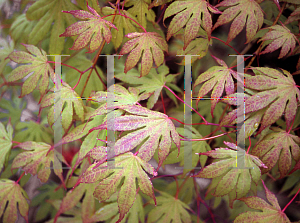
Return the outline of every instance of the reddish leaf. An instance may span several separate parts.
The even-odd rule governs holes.
[[[300,20],[300,9],[299,7],[294,11],[293,11],[285,22],[285,24],[287,24],[295,21]]]
[[[77,39],[75,40],[71,50],[79,50],[87,46],[90,41],[89,49],[88,53],[92,53],[99,48],[103,40],[103,36],[106,42],[109,44],[112,36],[109,27],[117,29],[112,23],[101,18],[101,17],[94,9],[89,6],[87,6],[90,12],[79,10],[63,11],[63,12],[72,14],[75,17],[79,19],[88,19],[88,21],[80,21],[75,23],[68,27],[64,33],[59,36],[61,37],[65,37],[79,35]]]
[[[260,6],[256,1],[252,0],[224,0],[215,7],[227,6],[231,6],[224,11],[220,16],[217,21],[213,28],[214,30],[219,26],[227,23],[233,20],[229,31],[228,38],[226,43],[230,43],[243,29],[246,23],[246,30],[247,44],[252,40],[256,33],[262,26],[264,17],[263,12]]]
[[[130,33],[125,36],[129,38],[134,38],[134,39],[127,41],[123,46],[120,52],[120,56],[121,55],[130,53],[129,54],[126,60],[124,71],[126,73],[135,66],[138,62],[142,55],[141,64],[141,76],[145,76],[149,73],[151,69],[153,64],[153,59],[156,65],[156,66],[160,66],[164,61],[164,55],[163,51],[168,52],[168,46],[164,39],[156,32],[147,32],[143,33],[133,32],[135,33]],[[143,51],[143,56],[142,54]]]

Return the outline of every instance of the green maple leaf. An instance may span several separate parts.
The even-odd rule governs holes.
[[[28,43],[28,39],[31,31],[33,30],[37,23],[37,21],[30,21],[26,18],[26,14],[22,14],[16,17],[16,18],[13,22],[10,28],[10,34],[13,40],[16,42]]]
[[[159,112],[149,110],[143,107],[134,105],[126,105],[124,106],[117,106],[117,108],[124,110],[135,115],[126,115],[114,118],[114,130],[119,131],[125,131],[136,130],[124,136],[115,143],[114,147],[115,155],[121,154],[129,151],[133,149],[140,144],[146,139],[146,140],[141,146],[138,151],[138,155],[136,155],[146,161],[150,160],[154,154],[156,149],[158,148],[159,167],[161,165],[169,153],[170,148],[172,141],[172,138],[178,149],[180,148],[180,141],[179,136],[172,121],[168,117],[168,116]],[[97,127],[92,129],[107,129],[107,122]]]
[[[139,73],[136,69],[132,69],[129,73],[126,74],[121,71],[121,72],[116,72],[118,73],[114,76],[118,79],[126,83],[132,84],[132,85],[136,86],[135,88],[142,92],[151,94],[150,98],[148,99],[147,108],[151,109],[157,101],[163,88],[165,84],[167,85],[173,81],[173,80],[176,75],[168,75],[169,73],[169,69],[167,66],[163,65],[159,67],[158,66],[157,71],[153,68],[150,71],[148,75],[141,77],[140,77]],[[173,88],[173,84],[169,87],[175,90],[178,91],[178,88]],[[121,70],[125,66],[120,66],[119,69]],[[177,102],[176,98],[175,101]]]
[[[263,25],[264,15],[262,10],[260,6],[256,1],[250,0],[226,0],[216,5],[216,7],[227,6],[232,6],[228,8],[221,14],[213,28],[214,30],[219,26],[227,23],[233,20],[230,29],[226,43],[230,43],[243,29],[246,23],[246,35],[247,39],[246,43],[249,43],[254,37],[257,32]],[[247,23],[246,21],[247,18]]]
[[[212,67],[208,70],[200,75],[196,80],[194,86],[196,86],[202,83],[204,83],[201,87],[198,93],[198,98],[200,98],[204,96],[210,91],[213,89],[211,96],[215,100],[211,100],[211,114],[213,118],[213,112],[216,105],[220,99],[220,97],[221,97],[225,86],[225,91],[227,95],[235,93],[234,92],[234,84],[232,76],[237,77],[237,76],[236,72],[230,69],[223,60],[216,58],[215,57],[216,61],[222,66],[214,66]],[[197,103],[197,105],[199,101],[198,99]]]
[[[54,92],[54,91],[54,87],[49,90],[55,93],[47,95],[42,99],[41,104],[41,108],[44,108],[53,105],[50,109],[49,113],[48,114],[48,121],[51,126],[53,125],[57,118],[59,118],[59,113],[54,118],[54,110],[55,106],[52,104],[57,103],[61,103],[62,112],[61,116],[62,120],[62,126],[66,132],[68,128],[72,122],[72,116],[74,116],[76,111],[76,113],[82,122],[84,121],[84,116],[83,103],[81,99],[77,93],[66,83],[63,82],[63,84],[61,90]],[[66,108],[63,108],[64,104],[66,104]],[[74,105],[74,109],[73,111],[73,107]]]
[[[101,18],[101,17],[94,9],[89,6],[87,6],[90,12],[82,10],[62,11],[68,13],[79,19],[88,19],[88,21],[80,21],[73,24],[66,29],[65,32],[60,35],[60,37],[79,35],[72,46],[71,50],[79,50],[87,46],[90,41],[89,49],[88,53],[91,53],[97,50],[100,46],[104,37],[104,40],[109,44],[112,36],[110,29],[107,27],[111,27],[117,29],[112,23]]]
[[[138,185],[143,193],[155,200],[155,198],[152,184],[144,170],[152,175],[156,176],[157,174],[152,166],[143,160],[139,157],[130,152],[125,154],[115,157],[115,169],[108,168],[106,163],[99,165],[96,163],[90,166],[86,171],[83,176],[80,180],[81,183],[93,183],[101,180],[99,184],[95,187],[94,195],[98,200],[103,201],[107,200],[112,194],[116,192],[119,185],[125,176],[124,182],[121,186],[118,196],[119,216],[118,223],[123,219],[134,203],[136,195],[136,177],[138,180]]]
[[[51,172],[50,166],[51,162],[61,162],[54,154],[53,150],[49,151],[51,146],[45,143],[28,141],[23,143],[18,144],[18,148],[19,147],[26,151],[19,154],[13,159],[12,169],[22,168],[25,172],[33,175],[37,175],[37,176],[43,183],[47,182]],[[63,182],[62,169],[54,168],[54,172]],[[62,156],[62,162],[67,163]]]
[[[27,199],[29,199],[27,194],[19,184],[14,181],[7,179],[0,179],[0,216],[4,215],[3,216],[3,222],[7,222],[14,223],[17,221],[18,216],[17,209],[19,209],[19,212],[22,217],[28,222],[28,214],[29,206],[26,200]],[[7,204],[8,201],[8,206]]]
[[[184,39],[184,51],[191,41],[196,37],[201,25],[207,33],[209,39],[210,39],[212,26],[212,21],[211,16],[209,12],[210,11],[214,13],[222,13],[212,6],[205,0],[189,0],[187,1],[176,1],[170,4],[166,10],[164,16],[164,20],[172,15],[177,14],[172,20],[169,26],[167,36],[167,40],[179,31],[185,26]]]
[[[248,211],[245,213],[240,214],[234,221],[234,223],[242,223],[255,222],[260,223],[271,222],[290,223],[290,221],[287,217],[285,213],[282,211],[274,194],[266,187],[264,183],[263,184],[265,189],[266,195],[267,200],[271,203],[271,205],[262,199],[258,197],[253,197],[255,196],[240,198],[239,200],[243,201],[248,207],[253,209],[263,211],[261,212],[256,212]]]
[[[14,48],[14,42],[12,40],[8,41],[4,39],[0,38],[0,50],[1,48],[0,55],[0,73],[1,75],[6,65],[6,64],[10,61],[6,59],[11,52],[13,52]]]
[[[48,87],[49,83],[49,75],[53,83],[55,79],[54,72],[47,59],[47,54],[43,49],[39,50],[36,46],[23,44],[26,48],[29,53],[21,51],[13,52],[7,57],[17,63],[30,63],[30,65],[23,65],[18,67],[12,71],[8,79],[9,82],[13,82],[21,79],[33,72],[25,81],[22,87],[22,91],[20,97],[22,97],[30,93],[34,90],[37,85],[38,81],[41,77],[39,84],[39,90],[42,96],[44,95]]]
[[[278,59],[280,59],[288,54],[289,50],[290,51],[290,55],[294,50],[296,45],[296,41],[298,41],[297,37],[286,27],[283,24],[282,26],[278,25],[273,25],[275,26],[267,27],[272,31],[270,31],[263,36],[258,42],[263,41],[268,41],[268,42],[264,42],[263,47],[267,45],[269,45],[259,54],[263,54],[273,52],[281,47],[282,48],[279,56]],[[271,42],[270,44],[269,42],[270,40]]]
[[[168,46],[165,40],[158,33],[154,32],[149,32],[141,33],[136,32],[125,35],[128,38],[134,38],[134,39],[127,41],[123,46],[120,52],[120,56],[129,53],[129,54],[126,60],[124,71],[126,73],[134,67],[138,62],[142,55],[141,64],[141,76],[147,75],[150,71],[152,67],[154,61],[157,67],[161,65],[164,61],[164,55],[163,51],[168,52]],[[143,51],[143,56],[142,54]]]
[[[235,144],[227,142],[223,142],[229,147],[233,149],[223,148],[219,148],[203,153],[199,154],[209,156],[219,160],[205,167],[197,174],[192,177],[209,178],[214,178],[214,185],[210,185],[210,190],[214,196],[220,197],[228,194],[230,199],[230,206],[232,206],[234,200],[238,199],[245,196],[249,192],[251,187],[251,183],[253,182],[257,185],[260,178],[261,174],[259,167],[266,167],[257,157],[249,154],[239,155],[236,150],[231,150],[236,148],[241,151],[243,150],[235,145]],[[231,167],[237,167],[237,162],[242,162],[244,158],[245,168],[247,169],[233,168]]]
[[[31,31],[28,38],[28,43],[33,45],[37,45],[40,41],[44,39],[51,29],[50,37],[49,48],[49,54],[60,54],[63,50],[65,39],[63,38],[59,38],[59,34],[65,30],[65,26],[68,26],[76,22],[76,20],[65,15],[61,10],[67,9],[69,10],[76,9],[76,6],[68,0],[40,0],[31,5],[27,12],[26,11],[26,16],[29,20],[33,20],[38,21],[34,27]],[[32,27],[31,25],[28,26]]]
[[[131,15],[128,11],[120,9],[120,12],[117,12],[113,23],[116,27],[118,29],[114,29],[110,32],[112,33],[112,38],[111,40],[114,45],[114,48],[117,50],[121,45],[123,43],[124,37],[125,34],[136,32],[136,24],[134,23],[129,19],[119,15],[119,13],[128,17],[132,19],[134,19],[133,15]],[[104,7],[102,8],[102,12],[105,16],[106,15],[114,14],[115,10],[115,9],[108,7]],[[111,22],[112,18],[111,16],[106,18],[107,20]],[[138,2],[142,2],[144,1],[140,1]]]
[[[11,124],[9,121],[5,129],[4,125],[0,122],[0,160],[0,172],[5,165],[5,164],[8,160],[10,153],[12,145],[12,139],[13,129]]]
[[[278,165],[281,178],[287,175],[291,167],[292,163],[292,157],[296,162],[300,160],[300,149],[298,144],[300,144],[300,138],[285,131],[279,128],[272,127],[273,132],[266,135],[263,139],[258,142],[252,150],[251,153],[256,156],[260,158],[264,164],[269,167],[262,171],[262,173],[266,173],[272,169],[278,161]]]
[[[272,124],[281,117],[285,111],[285,120],[289,128],[296,113],[297,107],[297,100],[299,103],[300,95],[300,91],[297,87],[292,76],[288,71],[282,70],[283,73],[274,69],[261,67],[251,68],[257,74],[254,76],[246,76],[245,81],[245,87],[251,89],[257,90],[261,91],[257,93],[248,98],[245,102],[245,114],[259,110],[268,107],[262,119],[260,128],[258,132],[259,133],[264,129]]]
[[[189,206],[173,196],[169,194],[164,192],[159,192],[163,195],[157,197],[157,206],[149,212],[148,216],[147,223],[162,223],[166,222],[191,223],[191,217],[189,213],[188,213],[186,209],[191,210]]]
[[[146,30],[147,26],[147,20],[153,23],[155,22],[155,14],[153,10],[152,9],[148,9],[151,2],[151,0],[128,0],[130,1],[125,1],[125,6],[128,7],[133,6],[127,10],[128,12],[129,13],[135,17],[136,17],[137,22],[142,25]],[[124,3],[119,3],[122,4]]]
[[[1,99],[0,107],[2,111],[1,111],[0,115],[0,119],[5,118],[8,120],[10,118],[11,118],[11,122],[13,125],[21,121],[20,120],[20,119],[22,112],[26,107],[26,100],[23,99],[16,96],[17,95],[12,95],[11,99],[7,100],[4,98]]]

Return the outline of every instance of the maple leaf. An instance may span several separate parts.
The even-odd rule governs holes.
[[[296,85],[292,76],[288,71],[282,69],[283,74],[279,71],[269,68],[257,67],[252,69],[256,75],[254,76],[247,76],[245,79],[245,87],[250,89],[259,90],[259,92],[246,99],[245,104],[245,114],[259,110],[268,107],[262,119],[260,128],[258,132],[259,133],[264,129],[274,123],[278,119],[282,116],[283,112],[285,112],[285,119],[288,127],[290,126],[294,117],[296,113],[297,107],[297,102],[300,98],[300,92]]]
[[[135,115],[126,115],[114,118],[114,131],[124,131],[137,130],[127,134],[117,141],[114,146],[115,155],[121,154],[129,151],[133,149],[140,144],[146,139],[146,140],[141,146],[138,151],[138,156],[145,161],[149,161],[152,157],[156,149],[159,148],[158,152],[159,162],[159,167],[167,156],[169,152],[171,145],[171,137],[179,150],[180,148],[180,141],[179,136],[176,130],[174,125],[167,115],[159,112],[149,110],[143,107],[134,105],[127,105],[123,106],[118,106],[116,107]],[[104,123],[94,129],[107,129],[107,122]]]
[[[232,75],[236,78],[237,76],[236,72],[230,69],[223,60],[216,58],[215,57],[216,61],[222,66],[214,66],[212,67],[208,70],[200,75],[196,80],[194,86],[196,86],[204,82],[205,82],[201,87],[198,93],[198,98],[200,98],[204,96],[210,91],[213,89],[211,96],[214,100],[211,100],[211,114],[213,118],[213,112],[216,105],[220,99],[221,96],[223,92],[225,85],[225,91],[227,95],[235,93],[234,92],[234,84],[233,80]],[[198,105],[199,99],[197,102],[197,107]]]
[[[20,121],[20,119],[22,112],[26,107],[27,101],[21,98],[20,98],[13,94],[9,100],[8,98],[8,100],[3,97],[0,102],[0,107],[1,111],[0,115],[0,119],[5,119],[9,120],[10,117],[12,125],[14,125]],[[5,123],[6,123],[6,121],[2,122]]]
[[[47,182],[51,172],[50,166],[51,162],[60,162],[56,156],[53,150],[49,151],[51,146],[45,143],[28,141],[23,143],[18,144],[18,148],[19,147],[26,151],[19,154],[13,159],[12,169],[22,168],[25,172],[33,175],[37,175],[37,176],[43,183]],[[63,183],[62,169],[54,168],[54,172],[61,180]],[[62,160],[65,164],[67,163],[62,156]]]
[[[281,25],[274,25],[276,26],[267,27],[272,31],[270,31],[263,36],[258,42],[263,41],[268,41],[268,42],[264,42],[263,47],[267,45],[269,45],[259,54],[263,54],[273,52],[281,47],[282,47],[280,54],[278,58],[279,59],[280,59],[288,54],[289,50],[291,54],[294,50],[296,45],[296,41],[298,41],[297,37],[286,27],[284,25],[280,26]],[[272,42],[271,43],[267,40],[271,40]]]
[[[100,165],[96,163],[90,166],[86,171],[83,176],[80,180],[81,183],[93,183],[101,180],[99,184],[95,187],[94,195],[98,200],[103,201],[107,200],[112,194],[116,192],[119,185],[124,177],[125,177],[124,183],[122,184],[118,195],[119,216],[118,223],[122,220],[133,204],[135,200],[136,194],[136,177],[138,180],[138,185],[143,193],[155,200],[155,198],[152,183],[147,175],[144,170],[152,175],[156,176],[157,174],[152,166],[143,160],[139,157],[134,155],[134,154],[130,152],[125,154],[115,157],[115,168],[113,169],[107,167],[107,162]],[[98,168],[94,168],[98,166]]]
[[[232,6],[228,8],[221,14],[213,28],[214,30],[219,26],[227,23],[233,20],[232,25],[231,23],[230,29],[226,43],[230,43],[243,29],[246,22],[246,36],[247,40],[246,43],[249,43],[254,37],[257,31],[261,28],[263,24],[264,16],[263,12],[260,6],[256,1],[250,0],[225,0],[215,6],[215,7],[228,6]],[[247,18],[247,23],[246,21]]]
[[[145,76],[149,73],[151,69],[153,64],[153,59],[156,65],[156,66],[160,66],[164,61],[164,55],[163,51],[168,52],[168,46],[165,40],[158,33],[154,32],[149,32],[141,33],[136,32],[125,35],[128,38],[134,38],[134,39],[127,41],[123,46],[120,52],[120,56],[129,53],[129,54],[126,60],[124,71],[126,73],[135,66],[138,62],[142,55],[141,64],[141,76]],[[142,54],[143,51],[143,56]]]
[[[293,11],[285,22],[285,24],[287,24],[295,21],[300,20],[300,8],[297,8],[297,9]]]
[[[291,167],[292,161],[292,156],[296,162],[300,160],[300,149],[298,144],[300,144],[300,138],[285,131],[281,129],[276,127],[272,127],[273,132],[266,135],[263,139],[258,142],[252,150],[251,153],[256,156],[260,158],[264,164],[269,167],[262,171],[262,173],[266,173],[272,169],[278,161],[278,165],[281,178],[287,175]]]
[[[30,63],[30,65],[23,65],[18,67],[11,72],[8,81],[13,82],[21,79],[33,72],[25,81],[22,86],[22,91],[20,97],[22,97],[30,93],[34,90],[37,85],[38,81],[41,77],[39,84],[39,90],[42,96],[44,95],[48,87],[49,83],[49,75],[53,83],[55,79],[54,72],[47,59],[47,54],[43,49],[39,50],[36,46],[23,44],[26,48],[29,53],[21,51],[13,52],[9,54],[8,58],[17,63]]]
[[[10,34],[12,38],[15,42],[28,43],[28,38],[30,34],[30,33],[34,28],[37,22],[38,21],[29,21],[26,17],[26,13],[22,14],[17,17],[16,18],[11,25],[10,30]]]
[[[121,45],[124,39],[124,35],[131,33],[136,32],[136,24],[132,22],[133,21],[119,14],[120,13],[132,19],[134,19],[133,15],[131,15],[128,11],[120,9],[120,11],[116,15],[113,23],[116,27],[118,29],[114,29],[110,32],[112,33],[112,38],[111,40],[114,45],[114,48],[117,50]],[[105,15],[115,14],[115,9],[108,7],[103,7],[101,12]],[[111,22],[112,18],[111,16],[105,19]],[[140,1],[138,2],[142,2],[144,1]]]
[[[52,105],[56,103],[61,103],[61,107],[62,109],[65,103],[66,107],[62,110],[61,119],[62,117],[62,126],[66,132],[68,128],[72,122],[72,113],[74,117],[75,111],[76,113],[82,122],[84,121],[84,116],[83,103],[80,97],[79,96],[67,83],[63,82],[61,90],[59,91],[54,92],[55,90],[55,88],[50,89],[53,93],[45,96],[42,100],[41,103],[41,108],[44,108]],[[48,123],[52,126],[58,117],[59,119],[60,112],[56,112],[58,113],[55,118],[54,115],[55,115],[54,110],[55,106],[52,106],[48,114]],[[74,106],[74,112],[73,109],[73,104]]]
[[[4,215],[3,216],[3,222],[7,222],[14,223],[17,221],[18,216],[17,209],[19,209],[19,213],[26,221],[28,223],[28,214],[29,206],[26,200],[27,199],[29,199],[27,194],[19,184],[14,181],[7,179],[0,179],[0,216]],[[7,204],[8,201],[8,206]]]
[[[0,160],[0,172],[5,165],[5,164],[8,160],[10,153],[12,145],[12,139],[13,129],[11,124],[9,121],[5,129],[4,125],[0,122]]]
[[[252,196],[248,197],[240,198],[239,200],[243,201],[248,207],[253,209],[263,211],[261,212],[256,212],[248,211],[237,216],[235,220],[234,219],[234,223],[242,223],[255,222],[259,223],[270,222],[275,222],[290,223],[290,221],[287,217],[285,213],[282,211],[274,194],[266,187],[264,183],[263,184],[266,194],[267,201],[268,200],[271,204],[271,205],[262,199],[261,198]]]
[[[89,6],[87,6],[90,12],[82,10],[78,10],[64,11],[62,12],[69,13],[79,19],[88,19],[88,21],[81,21],[77,22],[66,28],[65,32],[58,37],[63,37],[70,36],[79,35],[72,46],[71,50],[79,50],[85,47],[90,41],[89,50],[87,53],[91,53],[97,50],[100,46],[104,38],[107,43],[111,43],[110,42],[112,35],[109,27],[117,29],[112,23],[101,18],[101,17],[94,9]]]
[[[253,182],[257,185],[261,175],[261,171],[258,167],[267,167],[257,157],[249,154],[238,154],[238,151],[232,150],[233,149],[237,149],[242,152],[243,150],[232,143],[224,142],[228,147],[232,148],[232,149],[224,148],[219,148],[203,153],[198,154],[203,155],[209,156],[219,160],[205,167],[197,174],[192,177],[208,178],[212,178],[217,179],[213,186],[211,184],[209,191],[213,190],[213,195],[219,197],[224,195],[229,194],[230,201],[230,205],[232,208],[233,201],[242,197],[246,195],[250,191],[251,183]],[[243,158],[246,169],[235,168],[231,167],[237,167],[237,162],[243,162]]]
[[[30,24],[27,26],[30,32],[28,39],[28,43],[33,45],[37,45],[40,41],[44,39],[51,29],[50,35],[49,50],[49,54],[60,54],[64,48],[65,38],[59,38],[59,34],[65,30],[65,25],[69,26],[77,21],[73,18],[69,17],[62,12],[62,10],[67,9],[69,10],[76,9],[76,6],[68,0],[41,0],[36,2],[30,6],[26,13],[26,17],[30,20],[34,20],[35,24]],[[34,29],[30,29],[33,25]],[[24,32],[21,33],[24,35]]]
[[[189,206],[178,199],[167,193],[160,191],[160,192],[162,196],[159,196],[155,199],[157,199],[157,206],[149,212],[148,216],[147,223],[153,223],[176,222],[191,223],[191,217],[187,210],[191,210]]]
[[[164,20],[172,15],[177,14],[172,20],[169,26],[167,36],[167,40],[179,31],[185,26],[184,39],[184,51],[191,41],[196,37],[201,25],[207,33],[209,39],[210,39],[212,26],[212,21],[211,16],[209,12],[210,11],[214,13],[222,13],[212,6],[205,0],[189,0],[187,1],[176,1],[170,4],[166,10],[164,16]]]
[[[0,73],[2,74],[3,71],[6,65],[9,61],[10,60],[6,60],[7,56],[14,50],[14,45],[15,45],[13,41],[12,40],[8,41],[6,39],[0,38],[0,49],[1,47],[0,56]]]
[[[125,6],[128,7],[133,6],[127,10],[128,12],[129,13],[135,17],[136,17],[137,22],[142,25],[146,30],[147,26],[147,20],[153,23],[155,22],[155,14],[153,10],[152,9],[148,9],[151,2],[151,0],[128,0],[130,1],[125,1]]]
[[[152,109],[155,104],[157,101],[159,96],[162,91],[165,84],[167,85],[172,81],[173,81],[176,75],[168,75],[169,73],[169,68],[165,65],[161,66],[156,69],[152,68],[147,76],[140,77],[139,73],[136,69],[132,69],[129,73],[125,74],[124,72],[117,72],[119,70],[116,70],[117,73],[114,77],[124,82],[129,83],[135,86],[137,87],[134,87],[145,94],[149,93],[150,98],[148,100],[147,104],[147,108]],[[177,88],[172,85],[169,87],[177,91],[180,90],[181,92],[180,88]],[[120,70],[125,66],[120,66],[119,68]],[[177,99],[174,100],[177,102]]]

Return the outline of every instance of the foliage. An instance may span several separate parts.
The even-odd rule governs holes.
[[[0,0],[0,221],[6,223],[19,222],[23,217],[26,222],[81,222],[85,223],[102,222],[109,223],[142,222],[185,223],[198,222],[291,222],[300,220],[298,196],[300,192],[300,92],[299,88],[300,58],[299,30],[300,26],[300,4],[298,0],[130,0],[125,1],[83,0],[42,0],[30,1]],[[54,55],[63,55],[59,61],[54,61]],[[237,54],[244,55],[242,61],[237,58]],[[192,79],[191,84],[187,79],[190,74]],[[61,68],[61,78],[57,73]],[[264,189],[267,201],[262,194]]]

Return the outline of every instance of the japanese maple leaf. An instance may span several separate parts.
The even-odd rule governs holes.
[[[293,11],[285,22],[284,24],[287,24],[295,21],[300,20],[300,8],[298,7],[297,9]]]
[[[285,131],[279,128],[272,127],[273,133],[267,134],[262,140],[258,142],[252,150],[251,153],[256,156],[260,158],[268,168],[262,170],[262,173],[266,173],[272,169],[278,161],[278,165],[281,178],[287,175],[291,167],[292,163],[292,157],[296,162],[300,160],[300,149],[298,144],[300,144],[300,138]]]
[[[61,90],[45,96],[42,100],[41,103],[41,108],[44,108],[52,105],[56,103],[61,103],[62,112],[61,116],[62,120],[62,125],[65,131],[66,131],[72,122],[72,114],[74,115],[76,111],[76,113],[82,122],[84,121],[84,116],[83,103],[79,96],[67,83],[63,82],[63,84]],[[55,121],[59,117],[60,113],[58,112],[54,118],[55,113],[54,108],[55,110],[55,106],[52,106],[48,114],[48,123],[52,126]],[[54,91],[55,90],[54,86],[50,91]],[[63,109],[64,104],[67,106]],[[74,112],[73,109],[73,104],[74,106]]]
[[[298,41],[297,37],[286,27],[284,25],[280,26],[281,25],[274,25],[276,26],[267,27],[272,31],[270,31],[263,36],[258,42],[263,41],[268,41],[269,39],[271,43],[264,44],[267,42],[264,42],[263,47],[267,45],[269,45],[259,54],[263,54],[273,52],[281,47],[282,48],[279,56],[278,59],[280,59],[288,54],[288,52],[292,53],[294,50],[296,45],[296,41]]]
[[[184,39],[184,51],[188,44],[196,37],[201,25],[207,33],[209,39],[210,39],[212,26],[212,21],[211,16],[209,12],[210,11],[214,13],[222,13],[212,6],[205,0],[189,0],[185,1],[176,1],[169,5],[165,12],[164,16],[164,20],[172,15],[177,14],[172,20],[169,26],[167,36],[167,40],[179,31],[185,26]]]
[[[261,27],[263,23],[264,17],[263,12],[260,6],[256,1],[252,0],[225,0],[215,6],[217,7],[232,6],[228,8],[221,14],[213,28],[214,30],[219,26],[227,23],[233,20],[230,29],[226,43],[230,43],[243,29],[246,23],[246,36],[247,40],[246,43],[248,43],[252,40],[256,33]]]
[[[165,114],[147,109],[141,106],[131,105],[126,105],[124,106],[117,106],[117,108],[124,110],[135,115],[127,115],[116,117],[114,120],[114,130],[119,131],[127,131],[136,130],[124,136],[117,141],[114,146],[115,154],[116,155],[127,152],[133,149],[147,139],[141,146],[138,152],[138,156],[144,160],[149,161],[152,157],[156,149],[159,148],[158,154],[159,160],[159,167],[168,155],[171,145],[171,140],[172,138],[178,149],[180,148],[180,141],[179,136],[172,121]],[[90,130],[101,129],[107,129],[107,122]]]
[[[192,177],[209,178],[214,178],[214,182],[210,186],[209,191],[213,190],[213,195],[219,197],[228,194],[230,201],[230,206],[232,206],[234,200],[238,199],[246,195],[250,191],[251,183],[253,182],[257,185],[261,175],[261,171],[258,167],[266,167],[257,157],[249,154],[238,154],[238,152],[232,149],[236,149],[243,152],[243,150],[232,143],[224,142],[230,149],[226,148],[219,148],[203,153],[198,154],[203,155],[209,156],[219,160],[205,167],[197,174]],[[243,162],[244,158],[245,168],[231,168],[233,167],[237,167],[237,162]]]
[[[19,212],[21,216],[25,218],[26,222],[28,223],[28,214],[29,206],[26,200],[26,199],[30,199],[29,198],[27,194],[19,184],[14,181],[7,179],[0,179],[0,216],[4,215],[3,216],[3,222],[15,223],[17,221],[18,217],[17,209],[19,209]],[[8,206],[7,204],[8,201]]]
[[[90,41],[89,49],[88,53],[92,53],[99,48],[104,38],[107,43],[111,43],[110,42],[112,35],[110,29],[107,27],[111,27],[117,29],[112,23],[101,18],[101,17],[94,9],[89,6],[87,6],[90,12],[82,10],[78,10],[64,11],[63,12],[72,14],[75,17],[79,19],[88,19],[88,21],[80,21],[73,24],[66,29],[64,33],[59,36],[61,37],[79,35],[77,39],[75,40],[71,50],[79,50],[87,46]]]
[[[245,79],[245,87],[250,89],[259,90],[259,92],[246,99],[245,104],[245,114],[256,111],[260,110],[267,107],[267,109],[262,119],[260,128],[258,132],[259,133],[268,126],[269,126],[282,116],[285,111],[285,119],[288,127],[290,126],[294,117],[296,113],[297,107],[297,100],[299,103],[300,96],[300,92],[296,85],[292,76],[288,71],[282,70],[283,73],[277,70],[269,68],[257,67],[251,69],[257,74],[254,76],[247,76]]]
[[[26,151],[19,154],[14,158],[12,165],[12,169],[22,168],[25,172],[33,175],[37,175],[37,176],[43,183],[47,182],[51,172],[50,166],[51,162],[61,162],[55,155],[53,150],[49,151],[51,146],[45,143],[28,141],[23,143],[18,144],[18,148],[19,147]],[[54,172],[63,182],[62,169],[54,168]],[[61,157],[62,161],[66,164],[68,163]]]
[[[163,51],[168,52],[168,46],[166,42],[158,33],[154,32],[146,32],[142,33],[134,32],[135,33],[130,33],[125,36],[129,38],[134,38],[134,39],[127,41],[123,46],[120,52],[120,56],[121,55],[129,53],[129,54],[126,60],[124,71],[126,73],[135,66],[138,62],[142,55],[141,64],[141,76],[145,76],[149,73],[151,69],[153,64],[153,59],[157,67],[163,63],[164,59],[164,55]],[[142,54],[143,51],[143,56]]]
[[[6,128],[6,130],[4,126],[0,121],[0,172],[8,160],[10,153],[12,145],[12,140],[13,130],[12,126],[10,122],[8,123]]]
[[[213,112],[216,105],[220,99],[221,96],[224,90],[224,86],[225,86],[225,90],[227,95],[234,93],[234,84],[232,76],[236,77],[236,72],[230,69],[223,60],[216,58],[215,57],[216,61],[222,66],[214,66],[210,68],[210,69],[203,73],[197,78],[194,86],[196,86],[204,82],[204,83],[201,87],[198,93],[198,98],[200,98],[204,96],[210,91],[213,89],[211,96],[211,98],[215,99],[211,101],[212,106],[211,107],[211,114],[213,118]],[[198,105],[199,99],[197,102],[197,107]]]
[[[34,90],[37,85],[40,78],[41,77],[39,84],[39,90],[42,96],[44,95],[48,87],[49,83],[49,76],[54,83],[55,78],[53,69],[48,62],[46,53],[43,49],[39,50],[36,46],[23,44],[26,48],[29,53],[21,51],[13,52],[7,57],[17,63],[29,63],[31,64],[19,66],[10,73],[10,75],[7,81],[11,82],[22,79],[26,76],[31,73],[30,77],[27,78],[22,86],[22,89],[20,97],[22,97],[30,93]]]
[[[255,222],[260,223],[271,222],[275,222],[290,223],[290,221],[287,217],[286,215],[281,209],[278,203],[278,201],[274,194],[266,187],[264,183],[263,183],[265,190],[266,193],[266,197],[269,202],[269,203],[258,197],[253,196],[241,198],[239,200],[243,201],[248,207],[256,210],[260,210],[262,212],[258,212],[248,211],[237,216],[235,220],[234,219],[234,223],[242,223]]]
[[[144,171],[144,170],[152,175],[156,176],[157,174],[152,166],[143,160],[139,157],[130,152],[116,157],[114,163],[115,168],[109,168],[106,163],[101,164],[97,169],[97,163],[90,166],[86,171],[83,176],[80,180],[81,183],[92,183],[96,182],[100,180],[100,183],[95,187],[94,195],[98,200],[103,201],[107,200],[113,194],[117,191],[117,189],[123,178],[125,178],[123,183],[118,194],[119,218],[120,219],[116,222],[120,222],[125,216],[135,201],[136,195],[136,179],[138,179],[138,185],[142,192],[150,197],[155,201],[155,198],[152,184],[148,176]]]
[[[186,223],[191,223],[191,217],[187,210],[191,210],[189,206],[177,198],[167,193],[159,191],[163,195],[157,197],[157,206],[152,209],[149,213],[148,216],[147,223],[163,223],[167,222]]]

